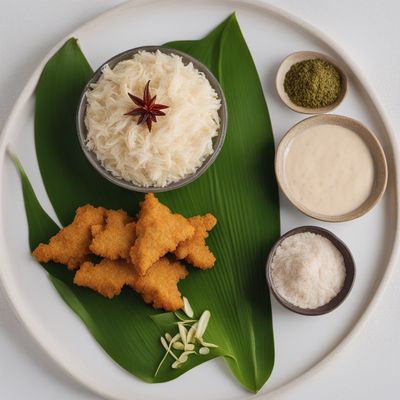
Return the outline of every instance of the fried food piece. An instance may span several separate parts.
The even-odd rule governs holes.
[[[208,269],[213,267],[215,262],[215,257],[206,244],[205,239],[209,236],[208,232],[216,225],[217,219],[211,214],[207,214],[203,216],[197,216],[189,218],[188,220],[195,229],[195,233],[193,237],[180,243],[174,253],[177,259],[184,259],[195,267],[202,269]]]
[[[106,210],[105,218],[106,220],[105,224],[94,225],[91,227],[91,231],[93,238],[89,248],[95,254],[99,256],[113,260],[120,258],[129,259],[129,251],[136,239],[136,225],[132,218],[123,210]]]
[[[167,253],[175,251],[179,242],[189,239],[194,235],[194,227],[181,214],[172,214],[169,208],[159,202],[152,192],[145,195],[145,199],[141,204],[141,208],[136,226],[136,232],[137,238],[135,243],[130,252],[131,261],[134,266],[135,270],[139,275],[144,276],[149,268],[163,256]]]
[[[175,311],[183,307],[183,301],[177,285],[180,280],[186,278],[188,272],[182,264],[176,261],[171,261],[168,257],[163,257],[159,260],[148,269],[145,276],[139,276],[137,275],[133,282],[129,284],[134,290],[141,294],[145,302],[150,304],[155,308],[162,308],[167,311]]]
[[[124,285],[133,283],[136,275],[131,265],[124,260],[114,260],[102,259],[100,263],[96,265],[91,262],[86,262],[82,264],[80,268],[76,273],[74,279],[74,284],[90,288],[109,298],[119,295]]]
[[[103,259],[99,264],[95,265],[90,262],[85,262],[75,274],[74,283],[78,285],[90,288],[109,298],[119,295],[124,285],[128,285],[133,289],[142,295],[145,302],[153,305],[154,308],[162,308],[168,311],[175,311],[183,307],[183,301],[177,286],[178,281],[185,278],[188,273],[185,267],[177,261],[171,261],[167,258],[163,257],[153,265],[143,277],[137,275],[132,267],[132,265],[123,260],[113,260]]]
[[[90,253],[89,246],[92,240],[91,227],[98,224],[103,224],[104,220],[105,209],[101,207],[96,208],[88,204],[77,209],[75,217],[72,223],[59,231],[56,235],[51,238],[48,245],[41,243],[33,252],[34,257],[40,262],[47,262],[52,261],[66,265],[71,270],[77,268],[83,262],[87,260]]]

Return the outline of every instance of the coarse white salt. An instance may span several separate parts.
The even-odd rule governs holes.
[[[346,274],[343,256],[330,240],[320,235],[309,232],[305,232],[293,235],[283,240],[276,250],[271,265],[271,276],[275,289],[282,298],[296,306],[307,309],[317,308],[327,303],[336,296],[343,287]]]

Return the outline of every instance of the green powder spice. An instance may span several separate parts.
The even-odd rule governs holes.
[[[297,105],[308,108],[319,108],[328,106],[335,102],[341,91],[341,78],[337,68],[327,61],[320,59],[311,59],[294,64],[286,74],[284,82],[284,88],[291,101]]]

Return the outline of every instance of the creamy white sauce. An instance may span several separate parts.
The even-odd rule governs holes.
[[[284,165],[284,179],[294,199],[312,212],[330,216],[337,216],[353,211],[363,204],[370,194],[373,186],[374,176],[374,163],[368,147],[358,134],[346,128],[330,124],[326,124],[308,128],[294,137],[286,150]]]

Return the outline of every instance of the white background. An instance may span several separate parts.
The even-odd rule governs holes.
[[[333,1],[309,0],[270,0],[269,2],[297,15],[319,28],[336,40],[362,68],[372,84],[388,115],[395,132],[400,132],[400,3],[395,0],[337,0]],[[389,400],[399,398],[400,382],[398,363],[400,356],[400,270],[396,270],[384,296],[360,335],[319,374],[294,388],[282,398],[299,400],[306,399],[346,399],[357,400],[382,399]],[[46,54],[60,39],[83,23],[105,10],[122,2],[117,0],[0,0],[0,127],[3,125],[19,93],[36,66]],[[82,400],[99,399],[66,375],[39,347],[15,317],[0,287],[0,400],[25,399],[58,400],[71,399]]]

